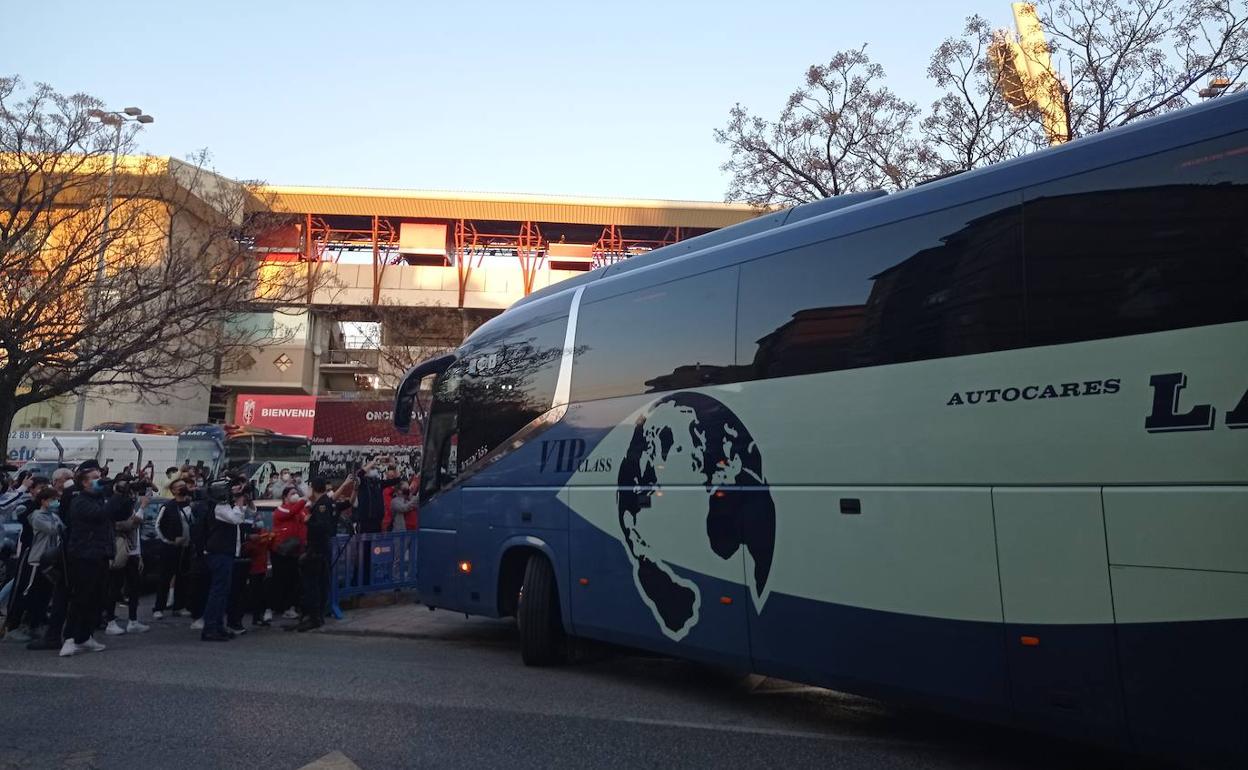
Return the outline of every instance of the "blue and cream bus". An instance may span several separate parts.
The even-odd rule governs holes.
[[[1229,97],[903,192],[832,199],[780,212],[600,269],[538,292],[478,329],[456,352],[414,367],[399,389],[394,417],[401,430],[418,416],[426,424],[419,551],[419,593],[430,606],[489,616],[517,615],[525,663],[556,663],[572,637],[591,638],[765,674],[1149,751],[1240,757],[1248,740],[1248,97]]]

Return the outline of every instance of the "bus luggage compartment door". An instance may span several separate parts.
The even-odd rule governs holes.
[[[1081,738],[1117,743],[1124,737],[1124,721],[1118,675],[1114,623],[1100,488],[993,488],[993,500],[1011,692],[1017,719],[1024,725],[1036,725]]]
[[[1105,522],[1127,717],[1136,749],[1216,760],[1243,767],[1248,760],[1248,486],[1121,487],[1104,489]]]
[[[714,551],[707,534],[708,494],[703,487],[672,487],[662,491],[637,512],[620,510],[615,487],[571,487],[568,501],[573,513],[569,523],[572,621],[577,634],[738,669],[749,668],[748,619],[751,596],[745,584],[744,547],[722,555]]]

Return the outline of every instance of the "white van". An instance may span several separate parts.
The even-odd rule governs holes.
[[[177,437],[166,435],[80,431],[46,431],[35,447],[34,462],[75,467],[88,460],[95,460],[113,476],[128,468],[136,475],[141,471],[154,478],[166,468],[176,465],[177,451]]]

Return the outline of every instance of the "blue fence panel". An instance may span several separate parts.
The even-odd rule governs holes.
[[[374,592],[416,587],[417,531],[338,535],[335,540],[335,560],[331,568],[330,609],[335,617],[340,619],[344,616],[339,603],[342,598]]]

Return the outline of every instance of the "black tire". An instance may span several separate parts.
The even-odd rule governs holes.
[[[517,619],[520,633],[522,660],[526,666],[547,666],[563,662],[565,641],[557,590],[553,568],[545,556],[536,553],[528,559],[517,610]]]

